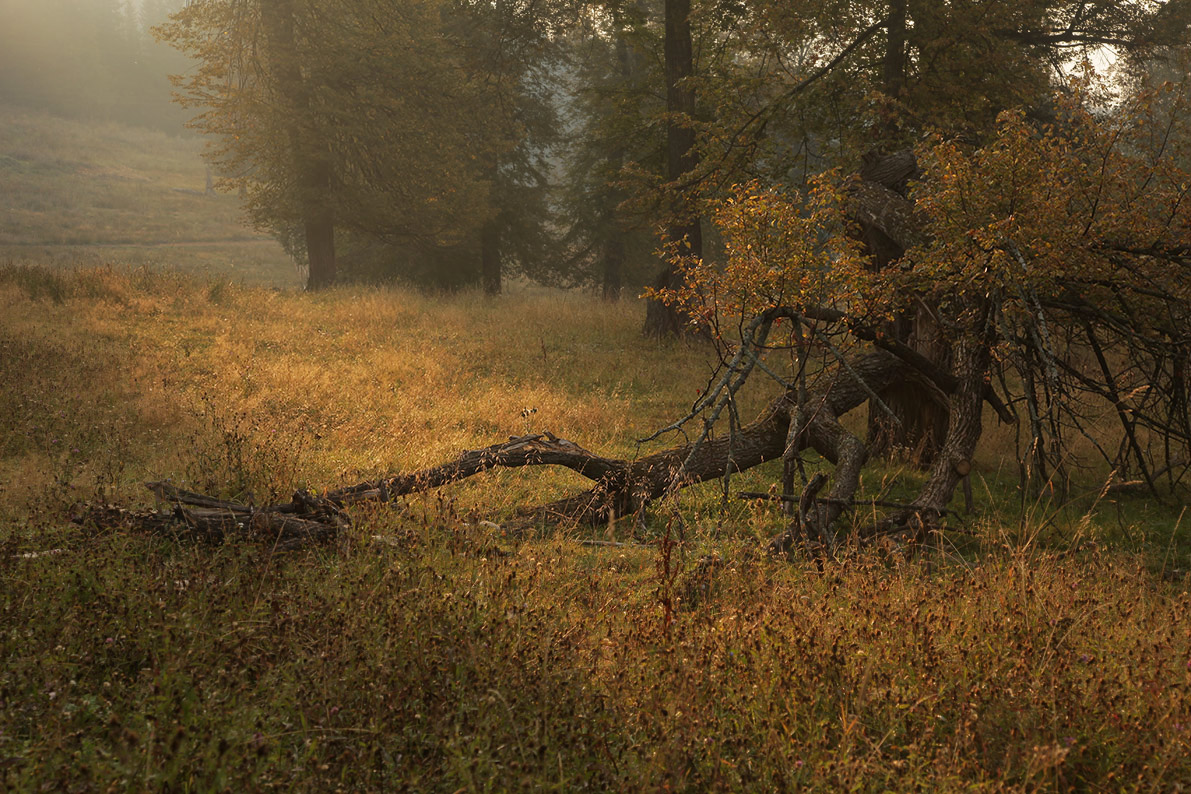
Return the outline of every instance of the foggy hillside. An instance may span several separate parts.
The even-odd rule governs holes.
[[[156,43],[148,29],[185,4],[182,0],[142,0],[136,4],[121,0],[0,0],[0,103],[40,109],[67,116],[117,121],[181,133],[187,113],[172,103],[167,75],[186,69],[187,59],[167,46]]]

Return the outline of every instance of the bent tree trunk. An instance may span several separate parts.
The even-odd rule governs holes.
[[[868,434],[869,451],[875,455],[901,454],[910,462],[926,468],[939,456],[948,428],[948,397],[922,378],[887,387],[878,393],[889,411],[870,412]],[[927,306],[917,306],[895,320],[887,331],[890,336],[922,355],[941,371],[951,371],[951,350],[941,336],[940,330]]]
[[[632,461],[603,457],[549,433],[529,435],[464,453],[455,460],[428,469],[367,481],[319,495],[298,491],[291,501],[258,508],[182,491],[160,482],[148,485],[170,510],[131,512],[108,506],[96,507],[78,520],[105,526],[125,526],[213,541],[239,536],[260,540],[281,551],[338,538],[350,525],[349,509],[358,502],[389,502],[405,495],[441,487],[498,467],[557,465],[572,469],[593,482],[586,491],[546,504],[523,509],[502,528],[514,535],[545,525],[601,525],[624,516],[638,515],[653,502],[692,484],[709,481],[811,448],[835,466],[834,481],[826,498],[817,496],[823,477],[818,475],[802,498],[815,509],[800,511],[799,519],[770,545],[771,551],[784,553],[803,542],[831,548],[837,544],[834,524],[853,502],[868,450],[838,419],[870,398],[873,393],[906,379],[912,368],[896,354],[878,349],[840,365],[801,401],[792,390],[780,394],[751,422],[729,436],[685,444]],[[975,347],[962,353],[961,371],[950,397],[952,419],[944,449],[929,480],[915,502],[887,520],[862,530],[862,535],[929,528],[943,514],[979,436],[981,403],[987,398],[982,367],[987,366],[987,349]]]
[[[861,165],[859,183],[852,189],[853,215],[860,224],[862,239],[877,270],[893,266],[910,247],[924,242],[922,231],[926,226],[908,197],[908,184],[920,174],[913,151],[900,151],[889,155],[870,154]],[[928,382],[919,380],[894,385],[878,392],[888,411],[870,412],[868,439],[870,453],[880,455],[902,452],[912,463],[929,466],[939,454],[948,429],[948,407],[946,395],[931,387]],[[950,350],[943,338],[930,306],[917,302],[887,326],[886,335],[916,351],[941,370],[950,371]],[[887,53],[887,89],[893,94],[901,83],[904,54],[892,40],[895,30],[891,29],[890,49]],[[904,24],[905,4],[892,3],[893,17]]]
[[[855,361],[848,370],[841,369],[822,391],[814,393],[800,409],[793,394],[783,392],[753,421],[731,435],[699,443],[689,443],[612,468],[598,479],[594,487],[581,494],[523,512],[523,524],[538,521],[553,523],[560,521],[598,524],[642,510],[652,502],[682,487],[723,477],[727,471],[744,471],[771,460],[780,460],[786,451],[792,417],[801,410],[807,418],[804,430],[793,441],[798,450],[812,448],[833,463],[841,460],[840,435],[834,430],[838,417],[864,403],[874,386],[892,382],[902,375],[904,365],[890,353],[874,352]]]

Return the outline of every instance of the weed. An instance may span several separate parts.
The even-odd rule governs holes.
[[[68,296],[68,279],[61,274],[46,268],[25,264],[10,263],[0,265],[0,283],[7,283],[17,285],[31,301],[49,300],[56,304],[62,304]]]

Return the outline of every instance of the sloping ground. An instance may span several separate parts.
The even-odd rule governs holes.
[[[0,106],[0,259],[72,265],[109,263],[167,265],[189,270],[226,275],[256,283],[295,285],[300,282],[293,264],[276,242],[245,226],[237,197],[205,194],[207,170],[199,155],[203,143],[195,138],[172,137],[160,132],[108,123],[86,123]]]

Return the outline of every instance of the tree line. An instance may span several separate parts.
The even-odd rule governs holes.
[[[978,144],[989,137],[999,113],[1012,107],[1043,116],[1074,61],[1109,47],[1138,63],[1185,38],[1185,3],[996,1],[979,3],[882,2],[740,3],[723,0],[637,0],[542,2],[535,0],[194,0],[156,32],[195,62],[175,80],[196,128],[212,137],[209,155],[227,185],[241,191],[253,223],[274,233],[310,267],[308,284],[318,288],[338,278],[401,278],[446,286],[477,282],[493,294],[511,272],[558,284],[595,283],[610,297],[653,278],[650,256],[659,246],[674,254],[720,256],[709,209],[735,185],[753,179],[797,189],[830,167],[856,173],[869,160],[911,147],[930,130]],[[648,323],[654,333],[676,333],[685,320],[657,303]],[[885,241],[876,241],[872,254],[878,262],[897,256]],[[671,266],[654,283],[661,288],[678,286]]]

